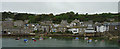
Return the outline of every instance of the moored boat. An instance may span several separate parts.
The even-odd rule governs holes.
[[[35,38],[32,38],[32,40],[35,40]]]
[[[18,37],[14,40],[20,40],[20,38]]]
[[[27,42],[29,41],[26,39],[24,39],[25,44]]]
[[[77,38],[76,36],[75,40],[79,40],[78,36]]]
[[[39,40],[43,40],[43,37],[40,37]]]

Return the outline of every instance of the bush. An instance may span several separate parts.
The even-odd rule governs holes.
[[[72,31],[65,31],[65,33],[69,34],[73,34]]]

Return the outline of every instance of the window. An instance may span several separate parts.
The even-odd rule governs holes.
[[[77,32],[77,30],[72,31],[75,32]]]

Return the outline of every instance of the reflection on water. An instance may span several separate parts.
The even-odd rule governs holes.
[[[29,38],[28,39],[27,37],[28,41],[27,43],[24,43],[24,39],[16,40],[13,38],[3,38],[2,41],[2,46],[5,47],[119,47],[119,45],[120,43],[114,41],[104,40],[98,40],[96,43],[95,40],[91,40],[93,41],[90,43],[87,42],[87,40],[80,39],[80,40],[66,39],[48,39],[42,40],[38,40],[35,42]]]

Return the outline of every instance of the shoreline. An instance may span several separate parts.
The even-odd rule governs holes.
[[[103,37],[101,36],[88,36],[80,35],[68,34],[39,34],[35,35],[34,33],[34,35],[26,34],[19,34],[15,35],[17,34],[13,34],[7,35],[9,34],[4,34],[1,36],[17,36],[15,37],[20,36],[29,36],[27,37],[32,36],[42,36],[55,37]]]
[[[69,39],[78,37],[79,38],[83,38],[87,37],[91,38],[95,39],[93,38],[98,39],[107,39],[111,40],[116,39],[120,39],[120,37],[116,38],[112,37],[98,36],[82,36],[78,35],[66,34],[62,35],[64,34],[44,34],[34,35],[30,35],[26,34],[28,35],[2,35],[2,38],[7,37],[7,38],[10,37],[17,38],[15,37],[28,38],[33,38],[31,37],[37,38],[44,37],[42,38],[47,38],[51,37],[56,38]]]

